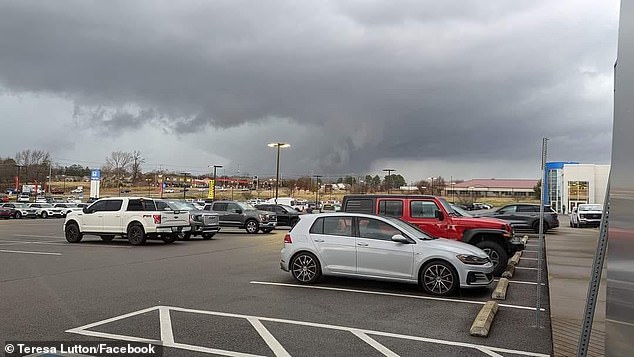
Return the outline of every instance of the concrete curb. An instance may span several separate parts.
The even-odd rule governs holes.
[[[471,327],[470,332],[471,336],[487,337],[490,331],[491,325],[498,310],[499,306],[497,302],[493,301],[487,301],[478,314],[475,319]]]
[[[505,300],[507,291],[509,284],[509,280],[506,278],[501,278],[498,282],[498,283],[492,294],[492,298],[498,300]]]
[[[512,279],[515,269],[515,265],[509,264],[504,272],[503,271],[502,278]]]
[[[509,259],[508,264],[509,265],[517,266],[519,263],[522,253],[522,251],[519,251],[515,253],[514,256]]]

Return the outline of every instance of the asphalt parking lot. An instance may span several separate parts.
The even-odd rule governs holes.
[[[241,356],[255,355],[274,356],[345,356],[356,355],[379,356],[538,356],[552,354],[552,342],[548,309],[548,286],[542,288],[543,328],[535,328],[537,247],[536,238],[531,238],[510,284],[506,300],[502,301],[488,338],[472,337],[469,333],[471,324],[484,302],[491,300],[492,288],[464,291],[450,298],[439,298],[427,295],[413,285],[324,277],[317,285],[305,286],[296,284],[289,274],[278,269],[284,229],[279,229],[270,234],[247,235],[243,230],[224,230],[208,241],[197,239],[168,245],[158,241],[149,241],[146,246],[134,247],[121,239],[106,244],[97,237],[86,236],[80,244],[66,244],[61,231],[62,219],[0,221],[0,335],[5,340],[39,340],[92,341],[97,340],[162,341],[167,356],[212,355]]]

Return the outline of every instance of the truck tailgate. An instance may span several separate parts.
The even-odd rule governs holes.
[[[190,223],[189,218],[189,213],[187,212],[169,213],[161,212],[161,221],[159,225],[160,227],[183,226],[189,226]]]

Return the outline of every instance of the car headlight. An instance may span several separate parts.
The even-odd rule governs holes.
[[[263,214],[259,214],[259,217],[260,221],[265,221],[267,219],[267,215]]]
[[[461,254],[456,256],[459,260],[465,264],[472,265],[484,265],[490,262],[490,260],[488,257],[484,258],[472,255]]]

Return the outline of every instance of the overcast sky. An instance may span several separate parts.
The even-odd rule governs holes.
[[[265,144],[274,140],[292,143],[281,155],[282,176],[319,174],[328,176],[380,174],[383,168],[394,168],[410,182],[431,176],[518,178],[539,178],[541,137],[550,137],[549,159],[609,164],[612,132],[613,68],[616,57],[619,2],[615,0],[383,1],[366,0],[350,1],[129,1],[14,1],[0,0],[0,120],[3,134],[0,143],[0,157],[8,157],[25,148],[48,150],[56,163],[101,166],[110,152],[140,150],[146,158],[145,170],[165,169],[203,173],[209,164],[225,165],[225,174],[243,173],[275,175],[275,152]]]

